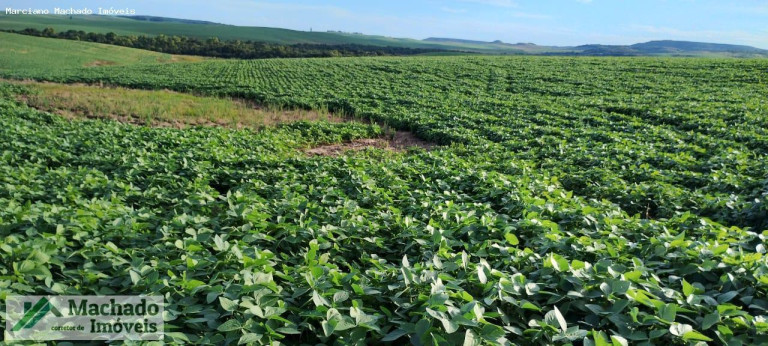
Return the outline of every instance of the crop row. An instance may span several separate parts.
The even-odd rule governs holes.
[[[378,128],[361,125],[296,124],[258,132],[217,129],[151,129],[98,121],[73,123],[5,101],[0,102],[0,185],[0,254],[0,293],[77,294],[163,294],[168,304],[168,342],[362,344],[409,341],[413,344],[548,343],[695,343],[756,344],[768,342],[768,262],[764,256],[768,209],[766,63],[758,60],[449,57],[445,58],[224,61],[61,70],[4,72],[5,76],[169,89],[243,98],[289,107],[329,109],[375,119],[449,146],[433,151],[392,154],[374,150],[339,158],[307,158],[295,149],[316,142],[334,142],[378,134]]]

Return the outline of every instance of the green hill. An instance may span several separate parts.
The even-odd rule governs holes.
[[[203,38],[217,37],[222,40],[250,40],[284,44],[310,43],[315,44],[355,44],[384,46],[391,45],[404,46],[416,48],[432,48],[444,46],[440,44],[422,42],[418,40],[389,38],[381,36],[322,32],[307,32],[275,28],[235,26],[222,24],[184,23],[176,21],[152,21],[131,19],[122,17],[98,16],[73,16],[71,20],[66,16],[34,16],[0,15],[0,28],[5,29],[21,30],[27,28],[34,28],[43,29],[47,27],[53,27],[56,31],[77,30],[105,33],[110,32],[126,35],[173,35]]]
[[[310,32],[276,28],[237,26],[196,21],[174,20],[169,19],[161,20],[157,17],[140,16],[131,18],[93,15],[71,16],[45,15],[12,15],[0,14],[0,30],[22,30],[28,28],[44,29],[51,26],[55,31],[80,30],[87,32],[107,33],[112,32],[122,35],[141,35],[152,36],[161,34],[202,38],[216,37],[222,40],[248,40],[284,44],[330,44],[334,45],[349,44],[380,46],[391,46],[413,48],[460,50],[470,50],[482,52],[499,52],[520,53],[520,49],[500,45],[453,42],[432,42],[413,39],[335,32]]]
[[[0,32],[0,69],[10,72],[14,71],[36,69],[50,69],[54,67],[58,69],[108,65],[123,65],[139,63],[150,63],[195,60],[199,60],[203,58],[173,55],[103,44],[27,36],[23,35]]]
[[[665,40],[660,41],[652,41],[630,45],[603,45],[597,44],[585,45],[574,47],[574,50],[579,51],[578,55],[601,56],[681,56],[726,57],[740,57],[744,58],[761,57],[768,57],[768,50],[764,50],[749,46],[712,43]]]
[[[662,41],[653,41],[631,45],[630,47],[637,50],[648,53],[670,53],[701,52],[725,53],[744,54],[759,54],[763,55],[768,54],[768,51],[749,46],[741,45],[710,43],[682,41],[660,40]]]
[[[188,24],[221,24],[217,23],[208,21],[195,20],[175,18],[154,16],[138,15],[132,16],[117,16],[119,17],[136,20],[142,21],[157,22],[174,22]]]
[[[301,44],[356,45],[450,50],[488,54],[584,55],[589,56],[698,56],[721,57],[768,57],[768,51],[747,46],[677,41],[654,41],[629,45],[611,45],[593,44],[570,47],[547,46],[530,43],[520,43],[512,44],[499,41],[488,42],[450,38],[429,38],[422,40],[338,32],[313,32],[263,27],[236,26],[203,21],[149,16],[138,16],[124,17],[89,15],[72,16],[48,15],[14,15],[0,14],[0,30],[21,30],[32,28],[40,30],[50,27],[57,32],[72,30],[101,33],[113,32],[119,35],[153,36],[160,35],[191,37],[205,39],[215,37],[221,40],[257,41],[284,45]]]

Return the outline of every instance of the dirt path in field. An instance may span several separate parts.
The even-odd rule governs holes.
[[[402,131],[396,131],[393,135],[389,135],[382,138],[368,139],[359,139],[346,143],[324,145],[306,150],[305,153],[312,156],[325,156],[336,157],[351,151],[355,152],[370,148],[376,148],[399,152],[404,151],[410,148],[421,148],[427,150],[433,149],[436,145],[425,141],[418,138],[410,132]]]

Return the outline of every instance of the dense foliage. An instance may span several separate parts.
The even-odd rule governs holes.
[[[0,293],[161,293],[169,303],[169,341],[335,344],[357,343],[469,344],[492,343],[677,344],[712,342],[732,345],[768,343],[768,261],[764,255],[768,208],[768,107],[768,62],[755,60],[519,58],[446,58],[223,61],[181,64],[3,72],[8,77],[110,84],[244,97],[269,104],[303,108],[323,107],[371,118],[450,146],[430,152],[390,154],[375,150],[340,158],[307,158],[294,149],[312,142],[330,142],[374,134],[378,128],[359,125],[297,124],[259,133],[201,128],[184,131],[133,127],[106,122],[72,123],[4,101],[0,132],[0,234],[1,238]]]
[[[70,30],[57,33],[50,27],[41,31],[34,28],[29,28],[22,30],[5,30],[14,33],[35,36],[101,43],[166,53],[226,58],[257,59],[275,58],[326,57],[390,56],[397,55],[412,55],[432,53],[449,53],[450,51],[442,49],[414,48],[390,46],[380,46],[353,44],[340,44],[334,45],[305,43],[289,45],[265,42],[232,40],[233,41],[222,41],[217,38],[202,39],[193,37],[160,35],[152,36],[118,35],[112,32],[106,33],[89,32]]]

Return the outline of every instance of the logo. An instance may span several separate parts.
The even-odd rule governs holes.
[[[39,299],[33,307],[31,302],[24,302],[24,314],[21,320],[13,327],[12,331],[18,331],[24,328],[31,328],[35,326],[48,312],[52,312],[56,317],[62,317],[62,314],[56,308],[52,306],[47,298],[44,297]]]
[[[139,341],[162,340],[163,324],[164,300],[162,296],[6,296],[6,318],[5,341],[20,341],[87,340],[91,341],[132,340]]]

